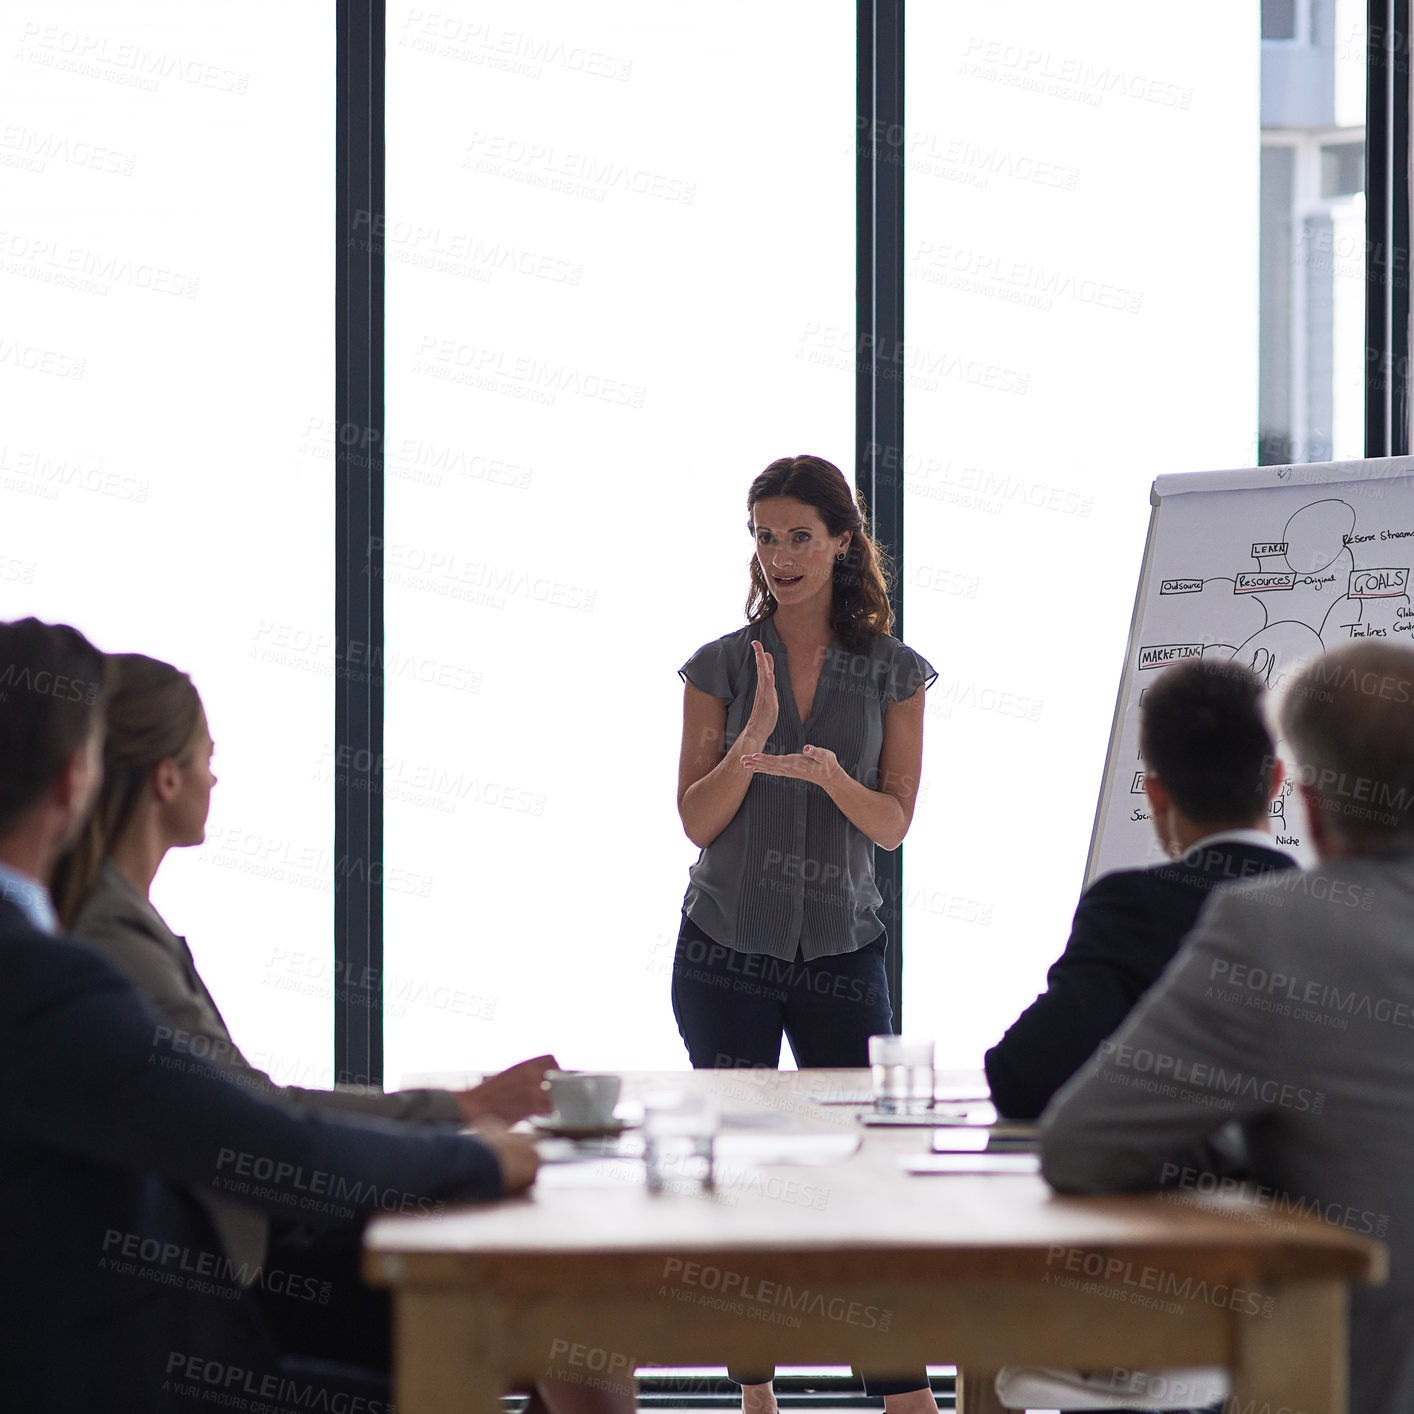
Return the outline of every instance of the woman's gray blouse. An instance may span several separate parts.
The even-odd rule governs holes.
[[[819,785],[783,776],[756,774],[736,814],[693,864],[683,907],[688,917],[712,939],[737,951],[793,959],[799,949],[805,960],[856,951],[881,933],[873,861],[874,843],[848,820]],[[678,672],[688,683],[726,703],[725,741],[728,751],[750,717],[758,678],[751,642],[758,637],[773,659],[779,706],[778,722],[764,749],[770,755],[798,754],[806,744],[829,748],[849,775],[870,789],[880,789],[879,766],[885,712],[889,702],[907,699],[938,675],[927,661],[892,636],[879,636],[864,653],[852,653],[837,643],[827,648],[809,718],[802,725],[797,714],[786,651],[768,618],[702,646]]]

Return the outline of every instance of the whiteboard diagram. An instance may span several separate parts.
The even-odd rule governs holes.
[[[1353,638],[1378,637],[1414,647],[1414,609],[1409,588],[1414,560],[1414,457],[1161,477],[1154,484],[1154,508],[1087,868],[1087,882],[1118,867],[1146,867],[1163,859],[1149,822],[1138,743],[1139,705],[1146,690],[1166,665],[1195,657],[1233,658],[1256,672],[1274,692],[1311,658]],[[1314,862],[1303,812],[1289,780],[1272,805],[1272,834],[1305,864]],[[1277,750],[1291,767],[1283,742]]]

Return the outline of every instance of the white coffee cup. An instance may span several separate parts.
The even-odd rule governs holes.
[[[551,1099],[560,1120],[569,1125],[606,1125],[612,1122],[621,1089],[621,1078],[617,1074],[551,1071],[547,1075]]]

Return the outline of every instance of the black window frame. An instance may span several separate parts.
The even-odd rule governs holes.
[[[1410,367],[1409,230],[1410,5],[1407,0],[1367,0],[1366,215],[1366,457],[1402,456],[1409,453],[1409,371]]]

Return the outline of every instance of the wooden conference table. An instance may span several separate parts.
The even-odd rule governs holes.
[[[861,1129],[853,1107],[828,1101],[868,1093],[867,1071],[715,1072],[625,1075],[628,1104],[651,1089],[712,1089],[724,1116],[716,1193],[646,1191],[641,1158],[607,1157],[583,1164],[545,1165],[537,1188],[515,1200],[455,1208],[435,1217],[380,1216],[365,1236],[365,1275],[394,1292],[398,1414],[493,1414],[513,1378],[556,1378],[592,1388],[623,1387],[636,1365],[856,1364],[881,1374],[945,1362],[959,1366],[959,1406],[971,1414],[997,1410],[992,1374],[1005,1363],[1102,1370],[1224,1365],[1233,1371],[1235,1407],[1345,1414],[1347,1284],[1383,1279],[1381,1245],[1307,1218],[1286,1218],[1250,1199],[1178,1194],[1079,1198],[1054,1195],[1037,1174],[909,1176],[898,1159],[929,1150],[930,1129]],[[850,1157],[838,1157],[858,1133],[864,1141]]]

